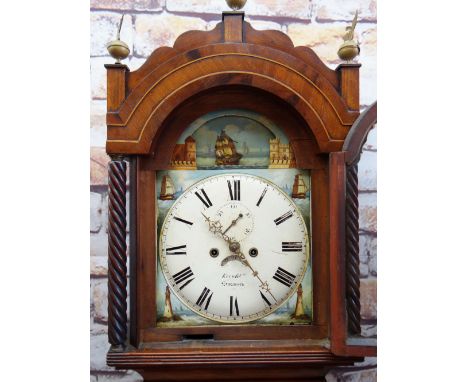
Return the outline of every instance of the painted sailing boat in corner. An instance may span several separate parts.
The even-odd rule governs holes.
[[[304,199],[306,198],[306,194],[308,190],[307,186],[305,183],[304,179],[301,174],[296,174],[295,177],[293,188],[291,194],[292,198],[300,199]]]
[[[171,178],[169,176],[165,175],[162,180],[160,194],[159,199],[162,200],[174,200],[174,198],[175,188]]]
[[[239,162],[243,155],[237,152],[235,144],[236,142],[222,130],[220,135],[217,136],[215,147],[216,165],[220,166],[231,165],[239,165]]]

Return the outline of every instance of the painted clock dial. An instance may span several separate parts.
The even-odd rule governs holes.
[[[246,174],[224,174],[207,178],[191,186],[177,199],[168,212],[161,230],[159,250],[161,268],[170,288],[187,307],[201,316],[220,322],[241,323],[259,319],[275,311],[294,293],[302,279],[307,268],[309,252],[307,228],[301,213],[287,194],[274,184],[262,178]]]

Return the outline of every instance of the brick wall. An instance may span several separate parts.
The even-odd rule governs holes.
[[[104,64],[114,62],[107,54],[105,46],[115,35],[121,15],[125,15],[120,38],[130,46],[130,57],[124,62],[133,70],[139,67],[156,47],[163,45],[171,46],[179,34],[189,30],[210,30],[220,21],[221,12],[228,9],[223,0],[91,0],[91,36],[90,40],[91,94],[91,115],[90,122],[91,146],[91,221],[90,225],[91,245],[90,251],[91,261],[91,382],[102,382],[109,381],[130,382],[142,380],[137,373],[129,372],[117,372],[105,365],[105,355],[108,349],[106,328],[107,322],[107,166],[108,158],[104,150],[106,135],[105,115],[106,109],[106,85]],[[276,29],[287,33],[296,45],[305,45],[310,47],[333,69],[339,61],[336,54],[345,27],[358,8],[361,21],[356,28],[357,37],[361,44],[361,104],[363,108],[376,100],[376,0],[248,0],[245,10],[247,20],[257,29]],[[359,180],[361,212],[361,281],[363,332],[368,336],[376,336],[376,234],[376,134],[373,133],[366,145],[360,164]],[[332,370],[327,377],[329,381],[376,381],[376,359],[370,358],[358,367]]]

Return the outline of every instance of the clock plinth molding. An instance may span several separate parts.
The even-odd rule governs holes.
[[[351,346],[348,341],[350,335],[359,333],[359,268],[357,192],[357,162],[367,134],[376,121],[376,104],[367,113],[359,114],[359,64],[342,64],[332,71],[308,47],[295,47],[287,35],[278,31],[257,31],[244,21],[244,12],[225,12],[220,23],[211,31],[192,31],[182,34],[171,47],[159,47],[138,70],[132,72],[123,64],[107,64],[107,152],[112,158],[109,167],[109,339],[111,349],[107,356],[108,366],[137,370],[146,381],[181,380],[298,380],[325,381],[326,372],[333,367],[350,365],[376,353],[374,346]],[[313,281],[313,324],[309,326],[272,327],[224,325],[209,327],[171,328],[156,327],[155,275],[157,246],[156,229],[156,170],[171,169],[171,154],[179,136],[191,122],[208,112],[233,106],[259,112],[283,127],[295,154],[297,167],[308,170],[315,186],[311,192],[312,208],[312,223]],[[127,166],[123,156],[130,162],[129,196],[129,229],[130,305],[127,313],[126,174]]]

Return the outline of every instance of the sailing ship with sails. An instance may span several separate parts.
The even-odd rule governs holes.
[[[216,165],[224,166],[227,165],[239,165],[239,161],[244,156],[238,152],[237,152],[235,144],[236,143],[223,129],[220,135],[218,135],[215,145]]]
[[[165,175],[162,180],[160,194],[159,199],[162,200],[174,200],[175,188],[172,180],[169,176]]]
[[[305,183],[304,179],[301,174],[296,174],[295,177],[294,183],[291,196],[293,197],[291,198],[301,199],[305,199],[306,197],[306,193],[308,189]]]

